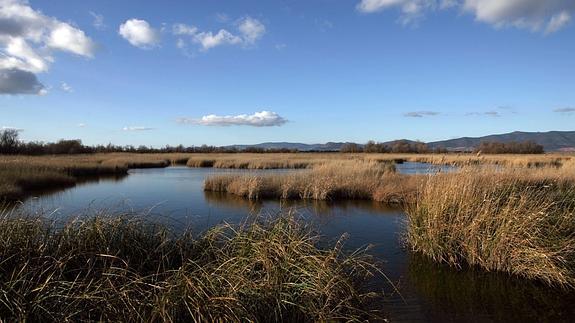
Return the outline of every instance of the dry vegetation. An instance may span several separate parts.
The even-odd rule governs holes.
[[[164,155],[156,154],[145,155],[141,154],[96,154],[88,155],[43,156],[39,157],[25,156],[0,156],[0,199],[5,198],[13,200],[23,198],[34,190],[73,186],[80,179],[97,176],[127,174],[128,169],[133,168],[166,167],[172,164],[185,164],[188,159],[176,154],[168,154]]]
[[[307,168],[336,161],[357,161],[402,162],[406,161],[417,162],[422,162],[441,165],[468,166],[473,165],[497,165],[520,168],[555,167],[560,167],[563,163],[573,160],[574,156],[565,154],[503,155],[459,154],[395,154],[331,153],[300,153],[256,154],[240,153],[238,154],[191,154],[187,164],[190,167],[203,167],[249,169],[276,169],[283,168],[290,169]]]
[[[251,199],[270,198],[295,199],[370,199],[378,201],[400,203],[405,206],[409,221],[408,232],[408,244],[416,251],[424,254],[439,262],[444,262],[457,267],[476,265],[490,271],[502,271],[569,288],[575,288],[575,161],[568,155],[542,158],[505,156],[501,159],[476,159],[499,167],[478,167],[475,162],[466,162],[460,157],[443,156],[440,163],[461,158],[453,164],[464,165],[457,173],[426,175],[403,175],[394,173],[388,162],[392,156],[382,159],[378,156],[368,156],[367,160],[346,160],[313,166],[310,170],[289,174],[255,175],[222,175],[209,177],[204,184],[207,191],[225,192]],[[425,156],[413,156],[416,161],[427,161]]]
[[[71,221],[61,226],[46,222],[46,218],[29,218],[3,212],[0,217],[0,318],[17,321],[140,321],[250,322],[354,321],[375,318],[376,313],[364,310],[366,304],[378,294],[362,292],[364,284],[372,276],[381,274],[378,268],[362,250],[352,254],[342,252],[343,239],[330,249],[318,248],[318,236],[291,214],[284,214],[272,219],[256,219],[239,226],[222,225],[212,229],[195,240],[189,233],[173,235],[166,228],[147,222],[142,218],[118,215]]]
[[[504,172],[482,171],[468,169],[456,174],[432,176],[427,178],[419,193],[416,203],[406,208],[409,220],[408,231],[408,241],[413,249],[430,257],[436,261],[448,263],[455,266],[476,265],[491,271],[503,271],[571,288],[575,286],[575,174],[571,164],[562,169],[520,170],[508,170]]]
[[[164,167],[171,164],[183,164],[193,167],[211,167],[256,169],[279,168],[306,168],[293,173],[258,175],[221,175],[209,177],[204,184],[207,191],[230,193],[250,199],[272,198],[329,200],[334,199],[367,199],[404,205],[409,219],[408,242],[413,249],[441,262],[445,262],[455,266],[476,265],[487,270],[507,272],[567,287],[575,287],[575,158],[571,155],[410,155],[388,154],[171,154],[122,154],[118,153],[57,157],[0,157],[0,197],[18,197],[32,189],[57,185],[72,185],[81,176],[123,172],[132,167]],[[396,174],[393,170],[393,162],[413,161],[455,165],[462,167],[460,172],[433,176]]]
[[[395,169],[392,163],[369,161],[348,161],[336,161],[315,166],[310,170],[285,174],[245,175],[215,175],[207,178],[204,185],[205,191],[229,193],[250,199],[272,198],[291,199],[331,200],[344,199],[363,199],[391,203],[405,203],[415,197],[418,182],[422,178],[414,176],[403,176],[395,173]]]

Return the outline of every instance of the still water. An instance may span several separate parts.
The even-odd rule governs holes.
[[[327,242],[334,242],[344,233],[350,234],[346,245],[350,250],[373,244],[370,253],[382,260],[385,272],[398,288],[400,295],[386,282],[381,281],[377,287],[388,295],[380,306],[391,321],[463,322],[518,321],[556,322],[575,320],[575,294],[548,288],[538,284],[512,278],[507,275],[488,273],[472,269],[456,270],[432,263],[424,258],[410,252],[402,243],[406,217],[402,210],[371,201],[326,202],[322,201],[281,203],[277,201],[252,202],[229,195],[203,192],[203,182],[206,176],[213,174],[247,172],[242,171],[179,167],[171,167],[163,169],[130,170],[128,176],[100,179],[83,183],[69,189],[53,192],[29,199],[19,207],[37,212],[50,212],[51,216],[60,217],[90,214],[107,210],[113,212],[130,211],[143,212],[178,229],[190,228],[197,233],[224,221],[238,223],[251,214],[275,214],[281,209],[293,209],[314,225]],[[398,166],[398,172],[413,174],[453,170],[448,168],[431,169],[425,164],[406,163]],[[287,172],[286,171],[249,171],[254,173]]]

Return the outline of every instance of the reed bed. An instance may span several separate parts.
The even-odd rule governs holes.
[[[494,155],[454,154],[435,155],[431,154],[420,155],[408,154],[353,154],[331,153],[289,153],[267,154],[242,153],[230,154],[191,154],[179,153],[157,154],[117,153],[103,154],[48,156],[0,156],[0,199],[20,199],[29,194],[29,185],[23,185],[24,181],[37,188],[51,188],[68,186],[79,178],[93,176],[119,174],[126,174],[129,168],[149,168],[166,167],[172,165],[186,165],[190,167],[204,167],[246,169],[315,169],[323,165],[342,163],[399,163],[407,161],[463,166],[468,165],[499,165],[507,167],[534,168],[560,167],[564,164],[572,165],[575,161],[572,155],[562,154],[536,155]],[[397,194],[390,183],[407,181],[391,177],[379,188],[379,193],[374,194],[376,200],[386,201],[392,199],[384,195],[397,195],[407,194],[409,190]],[[315,198],[324,198],[316,188],[316,193],[305,192],[305,196],[317,196]],[[369,190],[370,185],[364,185]]]
[[[454,154],[368,154],[364,156],[367,160],[390,161],[397,161],[401,162],[405,161],[427,163],[441,165],[449,165],[463,167],[481,165],[498,165],[513,168],[534,168],[559,167],[563,164],[575,160],[572,154],[547,154],[525,155],[510,154],[492,155],[473,154],[469,153],[463,154]]]
[[[368,199],[389,203],[398,203],[404,206],[408,217],[407,242],[412,249],[425,255],[438,262],[443,262],[459,268],[466,266],[477,266],[489,271],[500,271],[567,288],[575,288],[575,160],[565,160],[559,167],[553,166],[532,168],[522,167],[489,167],[467,166],[454,173],[426,175],[403,175],[394,173],[390,163],[383,162],[357,161],[335,161],[317,166],[309,170],[288,174],[248,175],[222,175],[207,177],[204,187],[206,191],[228,193],[254,200],[267,198],[324,200],[341,199]]]
[[[75,185],[80,180],[85,178],[109,175],[125,175],[132,168],[152,168],[165,167],[175,164],[185,164],[189,157],[178,154],[95,154],[93,155],[51,156],[32,157],[28,156],[0,156],[0,199],[18,200],[24,198],[34,190],[58,188],[63,188]]]
[[[419,177],[414,176],[410,177],[395,174],[394,164],[388,163],[353,161],[334,161],[330,163],[317,165],[310,170],[287,174],[277,174],[253,175],[247,174],[239,175],[231,174],[210,176],[205,180],[204,189],[211,192],[224,192],[254,200],[268,198],[326,200],[349,199],[358,199],[373,200],[391,203],[404,203],[415,196],[416,188]]]
[[[502,172],[468,169],[455,174],[447,174],[427,177],[414,204],[407,207],[408,223],[407,241],[414,251],[420,252],[439,262],[444,262],[456,267],[462,267],[467,265],[478,266],[489,271],[501,271],[567,288],[575,288],[575,174],[567,168],[562,169],[524,170],[509,170]]]
[[[354,158],[348,155],[333,153],[280,153],[268,154],[240,153],[238,154],[201,154],[190,157],[187,163],[187,167],[206,167],[236,169],[303,169],[331,162],[335,159],[340,160],[349,160]]]
[[[496,165],[515,168],[535,168],[558,167],[575,159],[572,154],[505,155],[485,155],[468,153],[464,154],[374,154],[352,153],[287,153],[267,154],[238,153],[234,154],[194,154],[188,159],[187,167],[204,167],[246,169],[303,169],[330,163],[334,161],[371,161],[389,163],[418,162],[442,165],[462,166],[485,165]]]
[[[365,252],[346,253],[342,251],[344,238],[331,248],[318,247],[319,237],[291,213],[268,218],[261,217],[237,226],[223,224],[196,238],[189,233],[173,234],[163,227],[132,215],[115,215],[73,220],[62,225],[40,218],[2,211],[0,219],[0,319],[11,321],[139,321],[250,322],[361,321],[380,318],[380,313],[364,310],[377,294],[364,291],[365,283],[380,271]]]

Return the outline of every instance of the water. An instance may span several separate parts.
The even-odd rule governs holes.
[[[349,234],[346,248],[355,249],[371,244],[375,246],[370,252],[384,261],[384,270],[400,289],[401,297],[383,280],[378,282],[377,288],[386,292],[388,296],[379,305],[392,321],[474,322],[495,321],[568,321],[575,316],[575,298],[573,294],[499,274],[487,273],[479,270],[467,269],[458,271],[435,264],[420,256],[410,253],[402,243],[406,217],[402,210],[371,201],[325,202],[321,201],[281,203],[277,201],[255,202],[224,194],[203,192],[202,185],[206,176],[214,173],[246,172],[242,171],[176,167],[161,169],[130,170],[128,176],[100,179],[82,183],[72,188],[48,193],[26,200],[21,208],[33,210],[53,210],[53,216],[65,217],[104,210],[119,211],[125,210],[146,211],[149,215],[180,229],[189,228],[199,232],[224,221],[238,223],[251,214],[260,212],[273,214],[281,208],[294,208],[304,217],[314,224],[327,242],[334,242],[345,233]],[[437,171],[424,164],[416,163],[399,164],[398,171],[406,173],[424,173]],[[261,173],[286,171],[251,171]]]

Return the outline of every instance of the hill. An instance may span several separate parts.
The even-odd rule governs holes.
[[[432,148],[441,147],[446,148],[449,150],[471,150],[482,142],[486,141],[497,142],[509,142],[514,141],[518,142],[527,141],[532,141],[543,146],[546,151],[575,151],[575,131],[561,131],[539,132],[523,132],[518,131],[510,133],[484,136],[482,137],[466,137],[448,140],[433,142],[428,143],[428,147]]]
[[[491,135],[480,137],[465,137],[454,139],[432,142],[427,143],[428,147],[432,149],[440,147],[453,151],[468,151],[472,150],[482,142],[486,141],[497,142],[509,142],[514,141],[518,142],[527,141],[532,141],[543,146],[546,151],[575,151],[575,131],[526,132],[515,131],[511,133]],[[241,150],[248,148],[275,149],[286,149],[302,151],[338,151],[348,142],[330,142],[323,144],[311,144],[284,142],[268,142],[252,145],[235,145],[225,147],[227,148],[235,148]],[[385,142],[384,144],[390,146],[399,140]],[[404,140],[412,144],[416,141]]]

